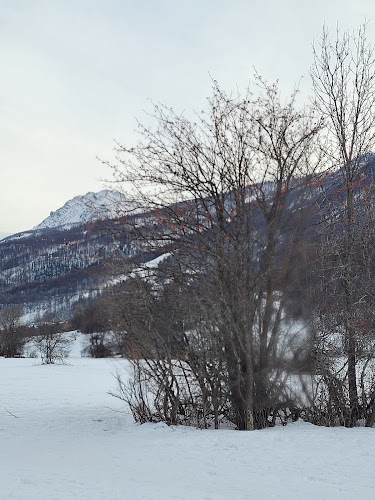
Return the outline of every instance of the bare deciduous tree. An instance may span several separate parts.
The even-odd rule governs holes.
[[[25,342],[25,339],[22,334],[21,325],[21,319],[23,312],[21,307],[17,306],[11,306],[13,307],[4,308],[0,313],[0,354],[7,357],[21,356]]]
[[[33,339],[33,343],[39,352],[43,364],[52,364],[59,363],[63,364],[69,353],[69,349],[73,340],[72,336],[65,332],[61,332],[61,326],[53,315],[48,314],[37,320],[37,324],[36,328],[38,333]]]
[[[373,46],[368,42],[366,35],[366,24],[362,24],[357,33],[342,32],[338,29],[333,40],[325,27],[320,41],[314,48],[314,62],[311,73],[315,94],[315,108],[323,118],[327,135],[322,149],[334,168],[339,170],[341,177],[340,189],[328,200],[323,215],[326,231],[325,260],[332,268],[323,269],[323,278],[327,285],[328,276],[333,281],[329,287],[332,318],[337,332],[343,331],[347,366],[348,400],[350,411],[346,419],[346,425],[354,425],[360,415],[358,388],[358,358],[359,340],[364,334],[358,326],[361,320],[359,311],[366,304],[371,309],[372,294],[358,284],[358,276],[365,272],[358,259],[358,247],[356,239],[364,219],[368,202],[369,192],[363,189],[363,168],[370,152],[374,149],[375,131],[374,121],[375,107],[375,63]],[[360,299],[362,307],[357,307]]]
[[[199,408],[201,413],[212,412],[218,426],[218,407],[240,429],[249,430],[266,426],[273,422],[280,407],[288,403],[285,384],[288,356],[293,350],[296,336],[286,334],[285,305],[291,290],[293,263],[305,226],[308,179],[313,174],[316,161],[315,141],[321,125],[309,109],[297,110],[295,100],[296,92],[283,104],[277,85],[271,85],[257,78],[258,94],[246,93],[244,97],[227,95],[215,82],[208,112],[199,114],[195,123],[163,106],[155,106],[154,112],[157,128],[140,127],[142,139],[134,149],[118,145],[119,163],[113,167],[117,183],[133,187],[132,196],[139,200],[145,216],[129,216],[127,222],[129,230],[142,248],[166,254],[165,261],[151,269],[132,271],[139,298],[137,306],[130,309],[124,303],[125,329],[149,340],[146,361],[136,366],[153,379],[156,389],[156,406],[164,400],[164,415],[168,409],[170,423],[175,423],[179,411],[183,413],[181,393]],[[169,315],[162,311],[162,304],[168,304]],[[173,288],[173,300],[167,300],[167,295]],[[172,347],[179,346],[180,360]],[[194,382],[187,383],[187,372]]]

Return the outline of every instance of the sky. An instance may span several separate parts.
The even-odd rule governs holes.
[[[137,121],[147,123],[151,102],[160,102],[172,107],[178,112],[202,109],[211,91],[211,78],[215,78],[224,89],[244,88],[256,70],[269,81],[279,79],[281,88],[288,93],[298,81],[303,94],[307,96],[310,90],[309,69],[312,62],[312,42],[319,39],[323,24],[334,30],[337,24],[344,29],[356,29],[367,17],[370,42],[375,43],[375,2],[371,0],[316,0],[312,2],[268,0],[259,1],[249,0],[193,0],[182,2],[172,0],[0,0],[0,236],[30,229],[74,196],[103,189],[112,172],[97,159],[114,161],[114,140],[127,145],[135,145]]]

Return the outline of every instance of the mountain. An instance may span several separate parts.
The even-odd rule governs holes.
[[[37,230],[51,228],[63,228],[68,229],[74,225],[80,225],[97,220],[101,220],[116,217],[119,209],[124,210],[125,205],[127,209],[131,209],[135,205],[125,199],[125,195],[119,192],[106,189],[97,193],[91,192],[84,195],[77,196],[66,202],[62,207],[55,211],[50,212],[50,215],[39,224],[32,229]]]
[[[0,241],[0,309],[9,305],[22,305],[27,313],[36,312],[55,311],[59,318],[65,319],[71,316],[78,303],[87,305],[101,294],[105,288],[116,281],[112,263],[115,256],[122,267],[124,258],[133,257],[146,262],[161,254],[156,251],[148,253],[132,240],[132,221],[142,225],[146,222],[151,226],[162,223],[155,213],[141,213],[135,201],[126,199],[123,194],[108,190],[75,197],[53,212],[33,229],[7,237]],[[340,232],[345,223],[345,198],[342,172],[338,170],[316,179],[307,197],[297,188],[288,195],[288,210],[295,211],[307,206],[319,204],[321,214],[335,206],[337,217],[336,231]],[[368,194],[374,185],[375,173],[375,158],[373,154],[364,162],[360,178],[354,188],[356,197]],[[268,182],[262,189],[272,201],[273,184]],[[254,203],[253,188],[249,187],[248,205]],[[226,209],[230,214],[232,198],[229,194]],[[180,203],[175,213],[182,210],[187,201]],[[358,212],[366,211],[367,203]],[[121,217],[127,210],[127,220]],[[260,217],[258,230],[263,226]],[[316,211],[311,209],[312,218]],[[161,230],[169,231],[167,226]]]
[[[113,234],[116,217],[120,210],[135,210],[135,203],[127,201],[121,193],[105,190],[98,193],[88,193],[82,196],[76,196],[51,214],[33,229],[9,236],[0,241],[0,308],[11,305],[22,305],[26,313],[51,311],[55,311],[58,317],[64,319],[70,316],[78,303],[88,303],[97,297],[106,285],[110,275],[104,264],[107,259],[117,252],[123,256],[134,255],[135,250],[124,231],[121,236],[114,241]]]

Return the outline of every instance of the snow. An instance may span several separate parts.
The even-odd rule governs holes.
[[[152,274],[152,270],[156,269],[159,265],[162,262],[166,259],[172,254],[166,253],[147,262],[146,262],[129,274],[120,274],[108,279],[104,287],[109,286],[113,286],[123,282],[127,280],[129,276],[133,278],[136,277],[151,279]]]
[[[160,263],[167,259],[171,254],[169,253],[165,253],[145,263],[145,267],[150,269],[158,267]]]
[[[90,192],[84,195],[77,196],[68,201],[61,207],[52,213],[33,229],[58,228],[56,227],[68,229],[73,225],[86,223],[96,219],[102,219],[115,217],[119,215],[118,210],[122,213],[127,210],[134,210],[135,203],[129,200],[126,200],[125,195],[119,192],[106,189],[96,193]]]
[[[34,231],[24,231],[26,232],[17,233],[13,235],[9,235],[4,238],[0,240],[2,242],[20,239],[27,238],[28,238],[31,236],[36,234],[36,232]]]
[[[184,427],[168,427],[163,424],[135,425],[121,401],[110,396],[108,391],[117,389],[113,373],[127,362],[114,359],[100,359],[80,358],[82,336],[78,337],[74,344],[69,364],[42,366],[37,359],[0,359],[0,442],[1,500],[47,500],[206,499],[325,499],[373,499],[375,483],[375,429],[320,428],[300,421],[288,426],[251,432],[200,430]]]

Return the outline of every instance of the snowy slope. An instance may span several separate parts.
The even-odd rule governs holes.
[[[45,219],[41,223],[34,227],[34,229],[56,228],[71,226],[75,224],[83,224],[96,219],[102,219],[116,217],[120,210],[128,209],[132,209],[132,203],[127,201],[122,193],[109,190],[103,190],[97,193],[90,192],[84,195],[77,196],[67,202],[60,208],[53,212]]]
[[[249,500],[292,499],[317,500],[365,500],[373,498],[375,483],[375,429],[320,428],[300,422],[288,426],[251,432],[200,430],[184,427],[170,428],[162,424],[134,425],[129,414],[123,412],[122,402],[110,396],[107,391],[116,389],[113,374],[124,362],[108,359],[72,358],[67,366],[40,366],[35,359],[0,359],[0,442],[1,500],[135,500],[139,499],[168,500]]]
[[[0,243],[0,309],[10,304],[18,304],[25,307],[25,314],[38,310],[56,310],[62,320],[70,317],[78,302],[88,303],[98,297],[100,284],[107,280],[103,273],[97,272],[103,261],[110,258],[113,253],[123,253],[125,259],[132,256],[139,251],[123,231],[122,222],[106,219],[122,217],[126,214],[131,215],[137,212],[137,204],[118,192],[107,190],[96,193],[88,193],[83,196],[78,196],[69,201],[62,207],[54,212],[34,229],[6,237]],[[114,241],[112,229],[117,225],[121,228],[119,232],[119,241]],[[86,224],[99,219],[105,219],[103,224]]]

